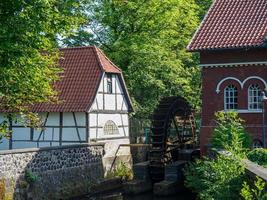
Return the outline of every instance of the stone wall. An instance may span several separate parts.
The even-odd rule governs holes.
[[[28,199],[38,200],[41,199],[45,200],[64,199],[89,193],[91,186],[95,184],[99,179],[103,178],[103,168],[102,159],[104,152],[104,148],[102,144],[94,145],[83,144],[81,145],[77,145],[58,147],[4,151],[0,151],[0,200],[15,199],[15,200]]]

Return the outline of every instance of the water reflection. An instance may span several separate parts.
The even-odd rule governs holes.
[[[196,199],[194,195],[189,192],[185,192],[177,194],[172,196],[164,197],[154,196],[152,192],[142,194],[138,195],[123,195],[122,193],[118,192],[114,193],[106,194],[102,194],[95,196],[87,197],[79,199],[80,200],[194,200]]]

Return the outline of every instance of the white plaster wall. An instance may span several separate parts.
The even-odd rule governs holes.
[[[90,119],[89,126],[90,139],[113,138],[116,137],[128,137],[129,135],[129,127],[128,114],[118,114],[90,113],[89,116],[89,121]],[[105,135],[103,130],[105,123],[109,120],[110,120],[114,122],[117,126],[119,130],[119,134],[113,135]]]
[[[122,88],[122,83],[119,78],[117,74],[112,74],[112,94],[107,94],[107,76],[108,75],[104,74],[101,81],[96,97],[92,106],[90,110],[92,111],[95,110],[120,110],[127,111],[128,109],[128,104],[125,98],[125,96],[124,92]]]
[[[14,140],[12,144],[14,149],[27,148],[39,147],[54,146],[59,146],[59,127],[46,127],[43,132],[41,128],[34,129],[33,134],[33,141],[31,141],[31,130],[29,127],[25,127],[19,122],[17,123],[13,122],[13,126],[22,126],[24,127],[19,127],[13,127],[12,139]],[[75,143],[86,142],[86,128],[78,128],[80,139],[78,136],[76,128],[63,128],[62,133],[62,141],[63,141],[62,145],[75,144]],[[50,113],[46,122],[46,126],[59,126],[60,124],[59,119],[60,113]],[[75,126],[75,122],[72,113],[65,112],[63,115],[63,126]],[[86,120],[85,113],[81,112],[76,112],[75,114],[78,127],[79,126],[86,126]],[[0,150],[5,150],[9,148],[9,138],[5,138],[0,141]],[[38,113],[44,124],[47,114],[47,113]],[[3,116],[4,114],[0,112],[0,123],[4,120]],[[39,139],[39,142],[36,141]],[[22,120],[17,120],[20,121]]]
[[[78,128],[78,130],[75,128],[63,128],[62,139],[64,141],[85,141],[86,139],[86,129],[84,128]],[[73,115],[73,113],[63,113],[63,126],[75,126],[75,121]],[[85,113],[78,113],[76,112],[75,114],[77,126],[86,126],[86,120]]]
[[[111,168],[111,166],[113,170],[116,166],[117,163],[118,165],[121,161],[130,167],[132,166],[132,159],[131,155],[130,148],[129,146],[119,146],[122,144],[128,144],[130,143],[128,138],[124,138],[126,139],[107,140],[102,140],[100,141],[105,143],[104,150],[105,150],[105,154],[102,160],[103,160],[103,165],[105,173],[109,172]],[[114,163],[114,159],[116,158],[116,162]],[[114,164],[116,164],[115,165],[111,165]],[[117,155],[116,153],[117,151]]]

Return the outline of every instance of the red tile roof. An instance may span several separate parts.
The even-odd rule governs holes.
[[[214,0],[214,2],[205,18],[193,38],[191,42],[187,48],[190,51],[197,51],[217,49],[234,48],[243,48],[258,47],[263,46],[266,41],[267,31],[267,0]]]
[[[103,54],[101,50],[93,46],[90,47],[84,47],[66,48],[60,49],[63,58],[60,62],[60,66],[64,69],[61,80],[55,84],[55,88],[59,93],[59,98],[62,102],[58,104],[47,104],[43,103],[39,104],[35,104],[32,108],[32,111],[37,112],[88,112],[94,100],[100,82],[102,77],[103,72],[114,73],[121,74],[121,70],[116,66]]]

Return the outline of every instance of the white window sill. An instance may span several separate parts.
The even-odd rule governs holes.
[[[238,110],[223,110],[226,112],[234,111],[238,113],[262,113],[263,112],[262,109],[258,110],[253,110],[242,109]]]

